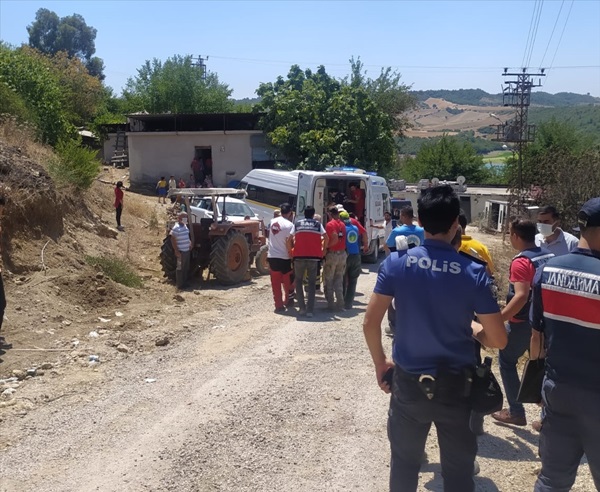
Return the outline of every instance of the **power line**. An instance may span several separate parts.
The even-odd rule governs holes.
[[[558,22],[565,2],[565,0],[562,0],[562,2],[557,16],[547,45],[540,63],[540,66],[543,66],[544,61],[550,45]]]
[[[217,59],[244,62],[249,63],[264,64],[303,65],[307,66],[318,65],[323,65],[327,67],[349,67],[349,63],[338,63],[295,61],[273,60],[222,56],[216,55],[210,55],[211,60]],[[494,71],[503,69],[503,66],[466,66],[446,65],[442,66],[432,65],[390,65],[390,68],[401,70],[405,69],[440,70],[462,70],[479,72],[488,71]],[[600,68],[600,65],[581,65],[577,66],[561,66],[553,67],[554,70],[561,69],[579,69]],[[382,68],[382,65],[368,64],[362,65],[367,68]],[[514,67],[516,69],[521,67]]]
[[[570,15],[572,9],[574,4],[574,0],[572,0],[571,3],[561,34],[558,43],[553,57],[550,66],[551,69],[553,67],[554,61],[560,45],[567,25]]]
[[[535,25],[532,37],[532,41],[530,47],[528,56],[526,62],[524,66],[529,66],[533,52],[537,36],[538,29],[542,11],[543,7],[543,0],[541,0],[539,4],[538,14],[537,16]]]
[[[525,48],[522,61],[521,66],[525,66],[525,62],[531,37],[532,32],[538,3],[538,0],[535,0],[531,19]]]

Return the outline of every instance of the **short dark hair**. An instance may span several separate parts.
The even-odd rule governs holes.
[[[510,232],[515,233],[518,237],[527,242],[535,243],[535,237],[537,233],[537,228],[536,223],[529,219],[516,217],[511,219],[510,226]]]
[[[315,213],[315,209],[313,206],[309,205],[305,207],[304,214],[305,218],[310,219],[311,219],[314,217]]]
[[[433,235],[448,232],[457,218],[460,212],[460,201],[457,195],[449,185],[442,185],[426,189],[418,200],[418,211],[419,219],[423,227],[428,233]]]
[[[553,218],[558,219],[560,218],[560,215],[557,209],[553,206],[543,206],[545,207],[541,207],[538,211],[538,215],[541,214],[551,214]]]
[[[414,218],[414,211],[412,206],[408,205],[403,207],[400,210],[400,214],[403,215],[404,215],[410,218]]]
[[[459,223],[464,233],[466,231],[467,223],[468,223],[466,215],[464,211],[464,210],[461,209],[459,215]]]
[[[286,202],[287,203],[282,203],[280,206],[281,215],[285,215],[289,214],[292,210],[292,208],[290,204]]]
[[[123,183],[122,181],[118,181],[116,184],[116,187],[119,188],[123,187]]]
[[[328,213],[332,215],[333,216],[338,217],[339,215],[339,210],[334,206],[333,206],[328,209]]]

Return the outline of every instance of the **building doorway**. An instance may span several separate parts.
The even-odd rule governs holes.
[[[204,178],[204,182],[202,183],[202,187],[213,187],[212,180],[213,171],[212,150],[212,146],[196,146],[194,150],[194,158],[200,162],[202,166]]]

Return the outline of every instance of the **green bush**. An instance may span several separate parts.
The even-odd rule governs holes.
[[[54,179],[63,184],[69,184],[84,190],[89,188],[98,174],[100,169],[100,164],[96,157],[97,151],[91,150],[84,146],[77,140],[60,140],[56,147],[57,158],[50,163],[49,170]]]
[[[129,287],[138,288],[143,286],[142,278],[132,270],[129,264],[125,261],[116,257],[108,256],[97,257],[93,256],[86,256],[85,259],[88,264],[94,267],[99,267],[106,276],[116,282]]]

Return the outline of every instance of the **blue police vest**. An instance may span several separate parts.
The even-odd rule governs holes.
[[[522,251],[513,258],[513,261],[520,257],[524,257],[530,260],[536,271],[546,263],[551,258],[555,255],[544,248],[539,247],[535,247]],[[531,303],[531,298],[532,294],[530,289],[527,302],[515,316],[514,314],[514,318],[520,321],[524,321],[528,320]],[[506,300],[507,304],[512,300],[515,295],[514,283],[510,282],[509,285],[508,292]]]
[[[571,253],[550,260],[538,275],[539,284],[536,285],[536,296],[541,289],[541,303],[535,302],[532,311],[532,318],[536,309],[543,307],[543,329],[547,343],[546,374],[551,379],[582,387],[593,388],[600,391],[600,372],[598,368],[598,349],[600,345],[600,254],[578,248]]]
[[[346,221],[348,222],[344,222],[346,227],[346,247],[348,254],[354,255],[360,253],[359,238],[359,232],[357,227],[353,225],[350,221]]]

